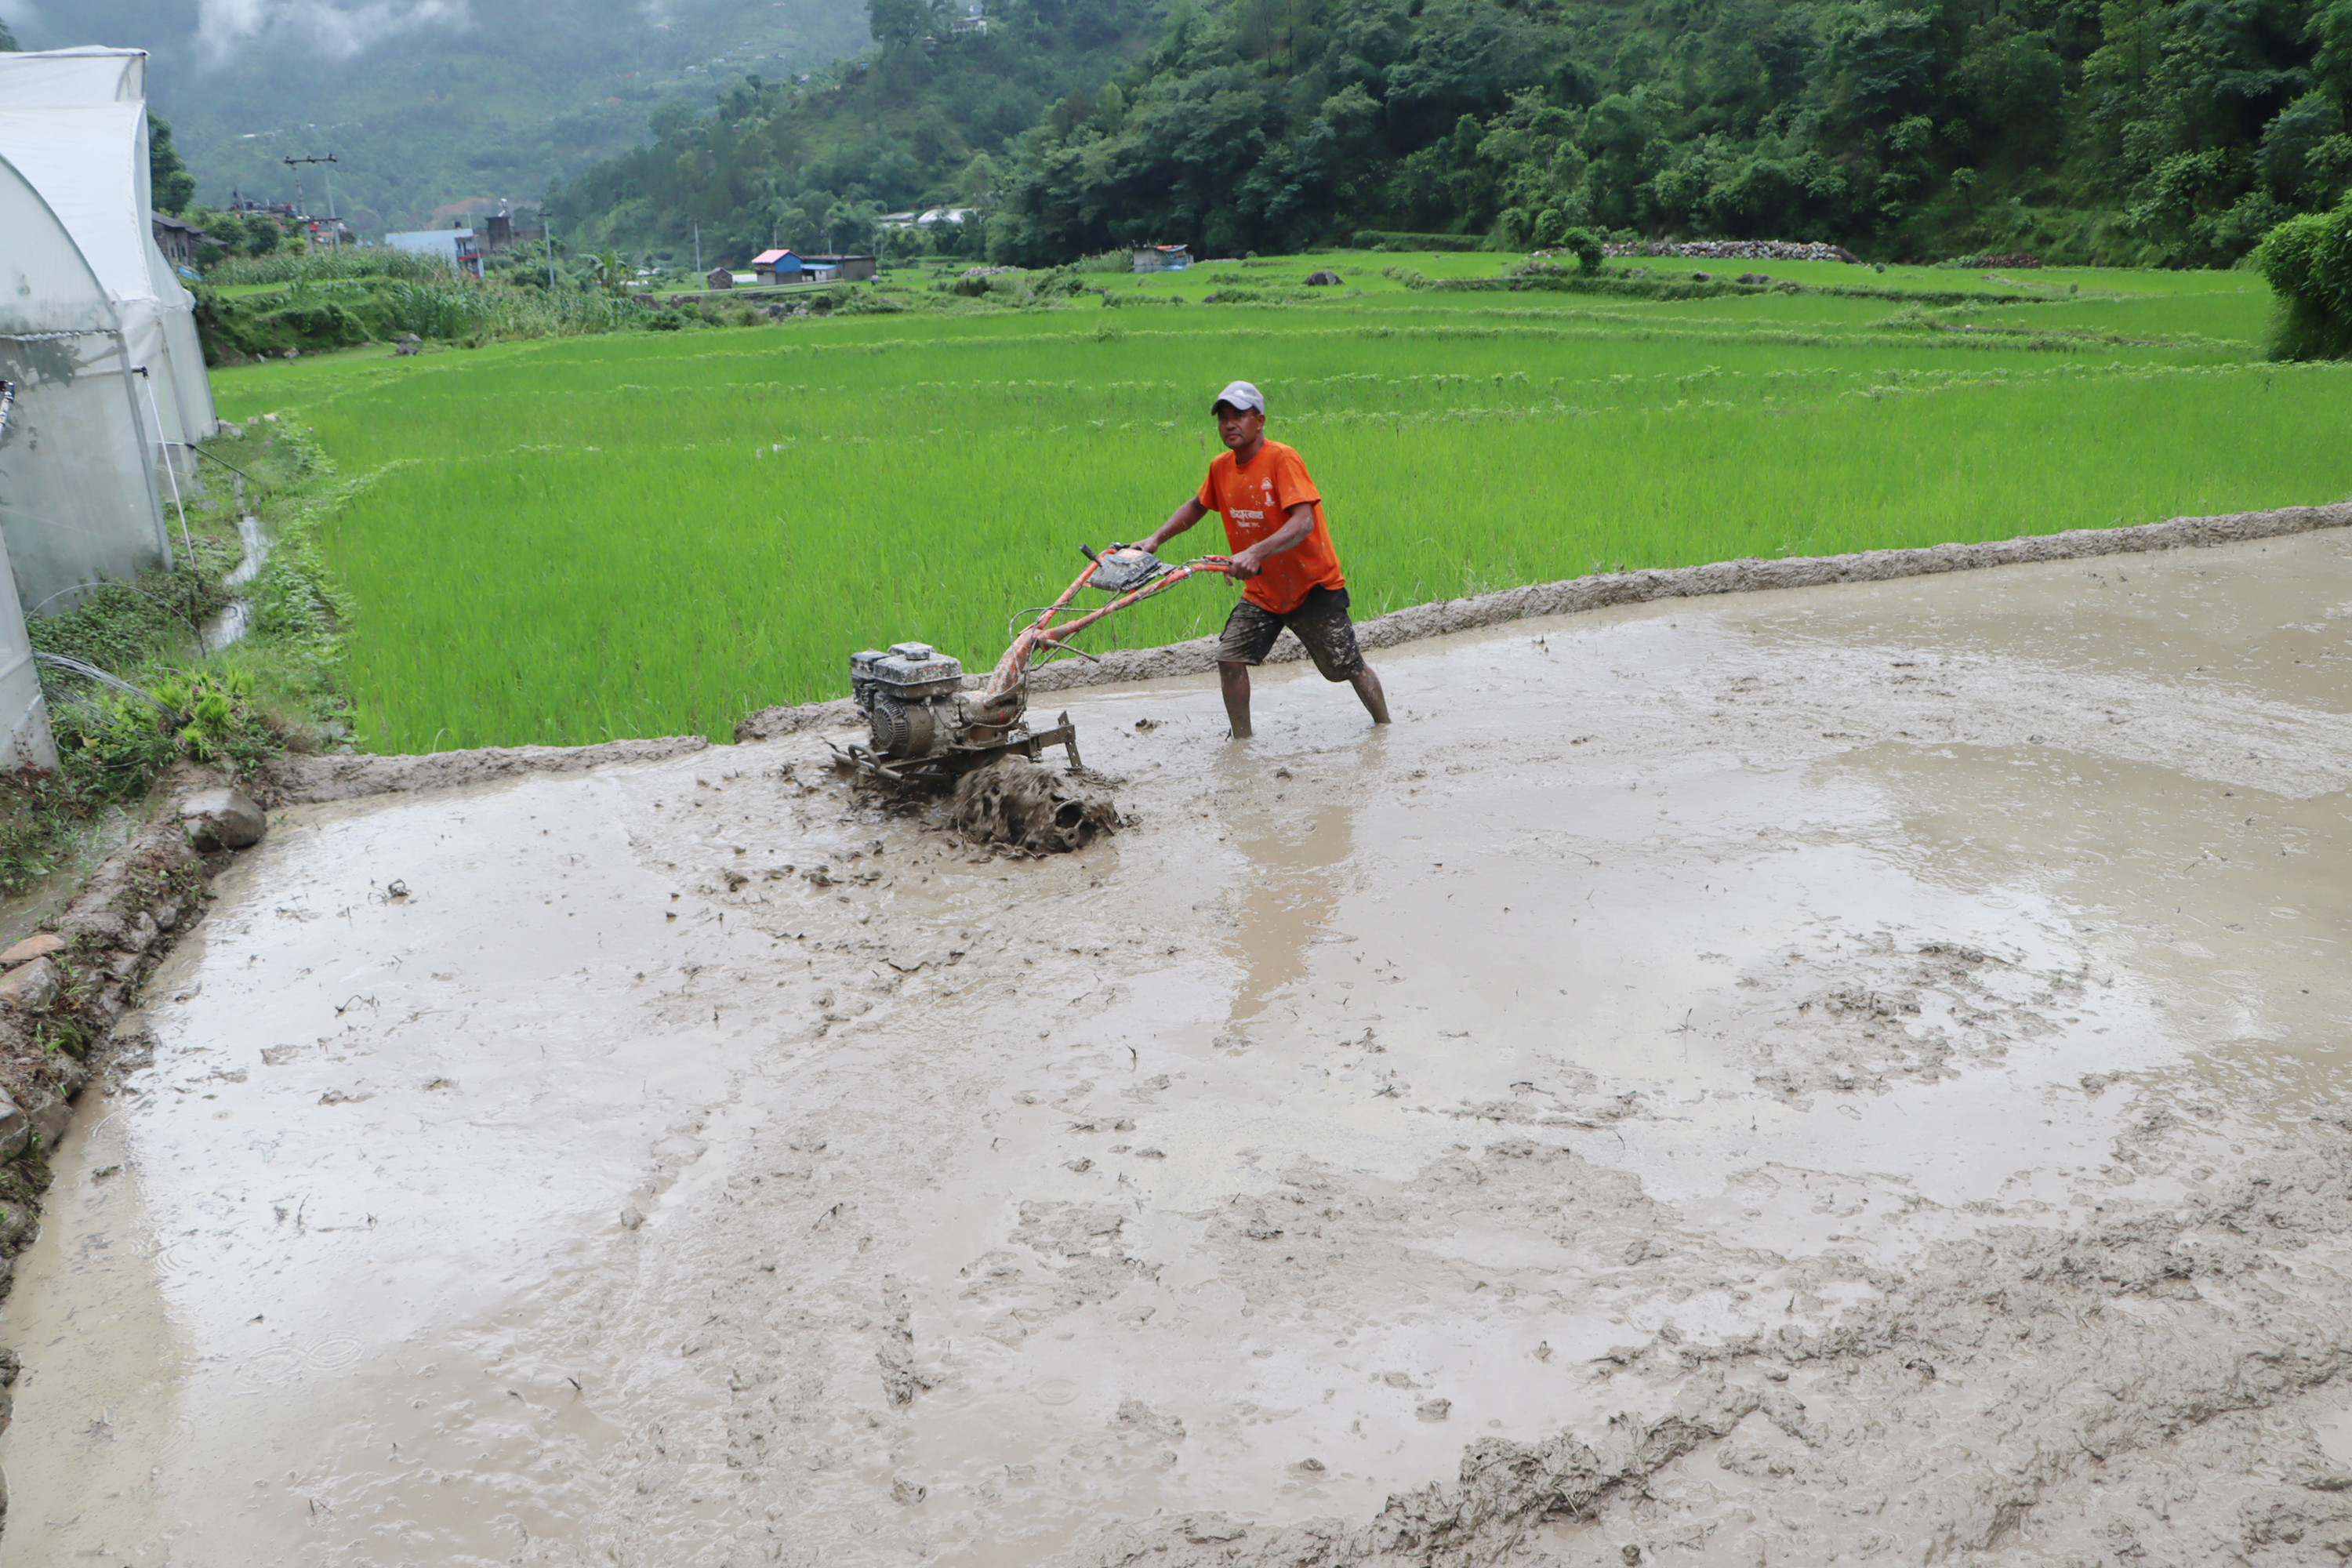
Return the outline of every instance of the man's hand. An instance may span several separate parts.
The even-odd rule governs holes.
[[[1244,579],[1253,578],[1264,573],[1266,559],[1296,548],[1312,531],[1315,520],[1313,504],[1302,502],[1290,508],[1282,526],[1271,535],[1247,547],[1232,557],[1233,575]]]

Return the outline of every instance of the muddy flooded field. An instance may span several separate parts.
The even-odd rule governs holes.
[[[1383,650],[1391,730],[1297,664],[1261,675],[1256,742],[1231,746],[1207,678],[1071,693],[1066,704],[1130,823],[1073,856],[996,858],[848,791],[811,734],[639,765],[288,810],[149,988],[152,1056],[80,1114],[4,1322],[26,1365],[5,1442],[7,1563],[161,1564],[1318,1564],[2338,1562],[2352,1547],[2352,981],[2351,539],[2333,531],[2252,545],[1614,609]]]

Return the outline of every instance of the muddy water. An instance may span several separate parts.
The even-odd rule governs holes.
[[[2352,551],[2324,535],[2222,550],[1633,608],[1391,649],[1381,659],[1401,722],[1371,733],[1351,699],[1289,666],[1260,679],[1258,742],[1228,746],[1206,681],[1103,689],[1068,702],[1135,824],[1110,842],[1052,861],[991,860],[843,791],[798,739],[644,767],[289,812],[151,990],[153,1062],[82,1118],[5,1317],[27,1368],[5,1441],[11,1563],[1107,1562],[1137,1545],[1304,1562],[1309,1521],[1360,1527],[1392,1495],[1452,1479],[1471,1444],[1631,1430],[1711,1387],[1765,1401],[1755,1415],[1576,1522],[1473,1521],[1460,1560],[1532,1542],[1559,1561],[1882,1561],[2021,1549],[2204,1557],[2326,1551],[2352,1403],[2329,1386],[2351,1334],[2352,1138],[2314,1116],[2344,1095]],[[2234,1183],[2262,1187],[2277,1238],[2241,1258]],[[2093,1415],[2071,1394],[2136,1367]],[[2098,1281],[2095,1297],[2039,1304],[2054,1279]]]

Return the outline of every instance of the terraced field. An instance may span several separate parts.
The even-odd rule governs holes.
[[[283,411],[310,426],[357,489],[328,528],[328,552],[359,606],[350,664],[366,744],[388,752],[694,731],[723,736],[752,707],[840,693],[853,648],[919,637],[981,664],[1001,650],[1008,614],[1052,596],[1077,563],[1076,545],[1141,535],[1196,485],[1215,444],[1205,405],[1227,379],[1255,379],[1272,399],[1270,434],[1300,447],[1318,479],[1362,613],[1595,569],[1980,539],[2340,499],[2352,491],[2344,367],[2271,365],[2258,349],[2271,300],[2252,275],[2046,270],[2010,274],[1757,262],[1782,289],[1681,300],[1456,286],[1499,279],[1505,258],[1345,255],[1208,265],[1153,279],[1089,275],[1090,292],[1049,308],[908,310],[733,329],[543,340],[394,359],[372,350],[220,372],[226,415]],[[1223,619],[1223,589],[1175,593],[1125,624],[1128,639],[1198,636]],[[1722,264],[1652,261],[1649,286]],[[1328,265],[1343,286],[1306,290],[1306,272]],[[940,299],[908,287],[876,298],[913,306]]]

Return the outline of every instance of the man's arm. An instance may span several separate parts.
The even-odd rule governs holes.
[[[1301,502],[1290,507],[1284,523],[1275,533],[1237,553],[1232,558],[1235,575],[1244,578],[1255,577],[1262,572],[1265,560],[1296,548],[1312,532],[1315,522],[1315,503]]]
[[[1195,497],[1189,499],[1176,509],[1165,522],[1137,547],[1155,553],[1165,542],[1191,529],[1209,512]]]

